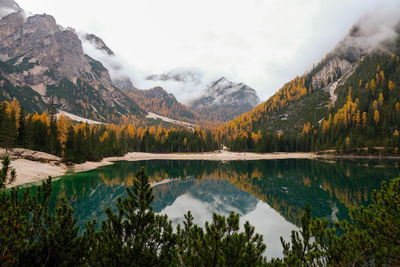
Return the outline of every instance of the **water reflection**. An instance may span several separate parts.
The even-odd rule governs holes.
[[[300,224],[301,215],[306,204],[310,204],[313,212],[318,217],[324,217],[333,221],[348,218],[348,207],[368,204],[371,191],[378,188],[381,182],[399,176],[397,161],[378,162],[374,161],[350,161],[328,162],[309,160],[291,160],[242,161],[230,162],[157,160],[136,162],[121,162],[89,172],[73,174],[54,182],[53,204],[60,195],[66,196],[74,207],[79,225],[83,226],[86,221],[95,219],[99,221],[105,219],[104,210],[110,206],[114,208],[117,198],[126,196],[125,188],[132,185],[134,174],[141,166],[145,166],[151,182],[156,184],[154,188],[155,199],[153,206],[156,212],[168,214],[174,224],[181,223],[184,214],[191,209],[198,224],[203,225],[205,221],[211,221],[213,211],[227,216],[231,210],[240,213],[242,221],[249,220],[264,237],[268,247],[268,255],[279,256],[282,250],[279,240],[280,235],[288,238],[290,231]],[[171,178],[170,182],[159,183]]]

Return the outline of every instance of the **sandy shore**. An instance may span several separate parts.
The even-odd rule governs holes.
[[[64,175],[67,171],[80,172],[92,170],[102,166],[110,165],[117,161],[130,161],[153,160],[198,160],[221,161],[250,160],[287,159],[317,159],[334,162],[337,159],[349,158],[347,159],[387,158],[400,159],[398,156],[389,156],[385,157],[371,156],[334,155],[332,151],[324,151],[329,153],[319,155],[312,153],[247,153],[243,153],[224,151],[219,151],[203,153],[173,153],[167,154],[145,153],[135,152],[129,153],[121,157],[112,157],[106,158],[98,162],[87,162],[80,164],[76,164],[72,166],[67,166],[61,162],[61,158],[46,153],[23,149],[13,149],[10,154],[12,167],[16,169],[17,175],[16,181],[7,187],[11,187],[38,182],[45,179],[49,176],[56,177]],[[0,156],[4,156],[5,150],[0,148]]]
[[[12,187],[25,184],[37,182],[45,179],[49,176],[54,177],[60,176],[65,174],[66,170],[66,166],[57,166],[52,164],[35,161],[28,160],[24,159],[17,159],[11,161],[11,166],[16,170],[17,176],[15,181],[7,187]]]
[[[116,161],[130,161],[153,160],[198,160],[221,161],[250,160],[277,159],[311,159],[315,158],[315,153],[267,153],[263,154],[259,153],[243,153],[224,151],[215,151],[217,152],[197,153],[174,153],[162,154],[150,153],[132,152],[120,157],[110,157],[98,162],[87,162],[80,164],[76,164],[73,169],[76,172],[92,170],[101,166],[111,165]]]
[[[11,163],[12,167],[16,169],[17,175],[16,181],[7,187],[12,187],[41,181],[45,179],[49,176],[55,177],[64,175],[68,171],[80,172],[92,170],[102,166],[110,165],[117,161],[129,161],[152,160],[199,160],[222,161],[245,160],[280,159],[311,159],[315,158],[315,153],[268,153],[264,154],[252,153],[242,153],[223,151],[215,151],[217,152],[197,153],[175,153],[165,154],[143,153],[135,152],[129,153],[121,157],[112,157],[106,158],[98,162],[87,162],[70,166],[60,163],[61,159],[45,153],[40,152],[40,157],[36,158],[32,157],[32,160],[28,159],[20,158],[17,155],[13,154]],[[23,152],[31,156],[38,152],[28,151]],[[21,150],[18,150],[20,155]]]

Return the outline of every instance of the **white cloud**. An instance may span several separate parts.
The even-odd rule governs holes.
[[[277,211],[272,208],[267,204],[261,201],[259,201],[255,209],[249,213],[240,218],[243,225],[245,221],[249,221],[255,228],[257,232],[263,234],[264,241],[267,245],[267,255],[269,258],[274,257],[282,257],[282,251],[283,249],[281,245],[280,238],[281,236],[286,241],[290,241],[291,232],[298,229],[295,225],[285,220]]]
[[[144,75],[156,73],[165,73],[175,69],[197,68],[209,79],[216,79],[223,76],[238,82],[243,82],[256,89],[262,100],[273,94],[285,82],[309,69],[340,41],[352,26],[364,13],[397,2],[393,0],[285,0],[250,0],[246,1],[230,0],[205,0],[201,1],[185,0],[160,0],[134,1],[115,0],[111,2],[103,0],[73,0],[65,1],[43,0],[17,0],[21,7],[34,13],[47,13],[55,16],[59,24],[73,27],[80,31],[93,33],[101,37],[112,50],[130,66],[138,83],[143,82],[143,86],[153,86],[142,81]],[[184,100],[198,92],[200,88],[185,88],[181,85],[163,84],[167,90],[175,94],[178,100]]]
[[[270,258],[273,257],[282,257],[282,248],[280,240],[281,235],[286,241],[290,240],[290,235],[292,230],[299,230],[296,226],[286,220],[276,211],[267,204],[259,200],[255,208],[254,208],[246,214],[241,214],[240,221],[242,231],[245,222],[248,221],[254,226],[257,233],[261,233],[264,239],[264,243],[267,244],[266,256]],[[167,214],[175,227],[179,224],[183,224],[185,214],[190,210],[194,218],[194,223],[203,227],[206,221],[211,222],[212,218],[214,212],[225,216],[229,215],[230,211],[235,211],[237,214],[241,212],[229,205],[229,202],[225,201],[221,202],[218,196],[213,196],[212,202],[208,202],[202,201],[194,197],[189,193],[185,193],[177,198],[173,204],[164,208],[159,214]]]

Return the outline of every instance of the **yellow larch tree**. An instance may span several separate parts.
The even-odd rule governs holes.
[[[380,106],[383,106],[384,100],[383,94],[381,92],[379,95],[379,102]]]
[[[394,87],[394,82],[391,80],[389,80],[388,85],[388,89],[391,91]]]
[[[383,82],[385,81],[385,76],[383,71],[382,69],[379,73],[380,81]]]
[[[375,120],[376,124],[379,124],[379,115],[380,117],[379,112],[380,111],[376,110],[374,112],[374,122]]]
[[[361,119],[360,110],[357,110],[356,119],[356,126],[359,127],[360,125]]]
[[[376,87],[375,79],[371,79],[370,83],[370,87],[373,91],[374,89],[375,91]]]
[[[302,131],[302,135],[304,135],[308,133],[309,133],[309,132],[311,129],[311,125],[309,122],[305,124]]]
[[[398,101],[395,106],[396,111],[399,112],[400,112],[400,104]]]
[[[363,127],[366,127],[367,125],[367,112],[363,112],[362,115],[362,123]]]
[[[57,127],[58,135],[58,139],[62,147],[65,148],[65,144],[67,140],[68,130],[72,123],[71,119],[63,115],[60,115],[57,121]]]
[[[19,121],[21,114],[21,107],[19,103],[15,97],[11,102],[6,102],[6,114],[7,112],[8,116],[11,116],[11,113],[14,113],[16,121],[16,127],[19,128]]]

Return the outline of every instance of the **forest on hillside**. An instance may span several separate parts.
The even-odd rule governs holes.
[[[400,142],[400,57],[398,52],[390,55],[383,53],[366,55],[361,64],[347,80],[344,85],[338,88],[335,93],[339,96],[334,106],[329,105],[329,112],[321,121],[314,124],[308,122],[303,125],[303,129],[293,134],[283,132],[276,128],[274,131],[268,130],[270,116],[290,103],[295,103],[313,94],[313,87],[308,87],[309,73],[286,84],[271,98],[253,110],[217,128],[213,131],[218,141],[227,145],[231,150],[238,151],[270,152],[283,151],[317,151],[333,149],[339,152],[352,152],[357,151],[361,148],[369,148],[372,152],[375,147],[385,147],[386,153],[397,154]]]
[[[57,118],[54,109],[50,110],[49,114],[24,114],[23,108],[15,99],[11,102],[4,101],[0,105],[0,146],[6,148],[20,147],[50,153],[61,157],[68,162],[83,162],[88,160],[97,161],[108,156],[119,156],[131,152],[148,152],[159,153],[182,152],[201,152],[218,150],[219,146],[212,136],[210,131],[204,131],[198,127],[193,130],[184,128],[143,127],[137,127],[133,124],[121,125],[112,124],[90,125],[86,123],[73,123],[71,119],[61,115]]]

